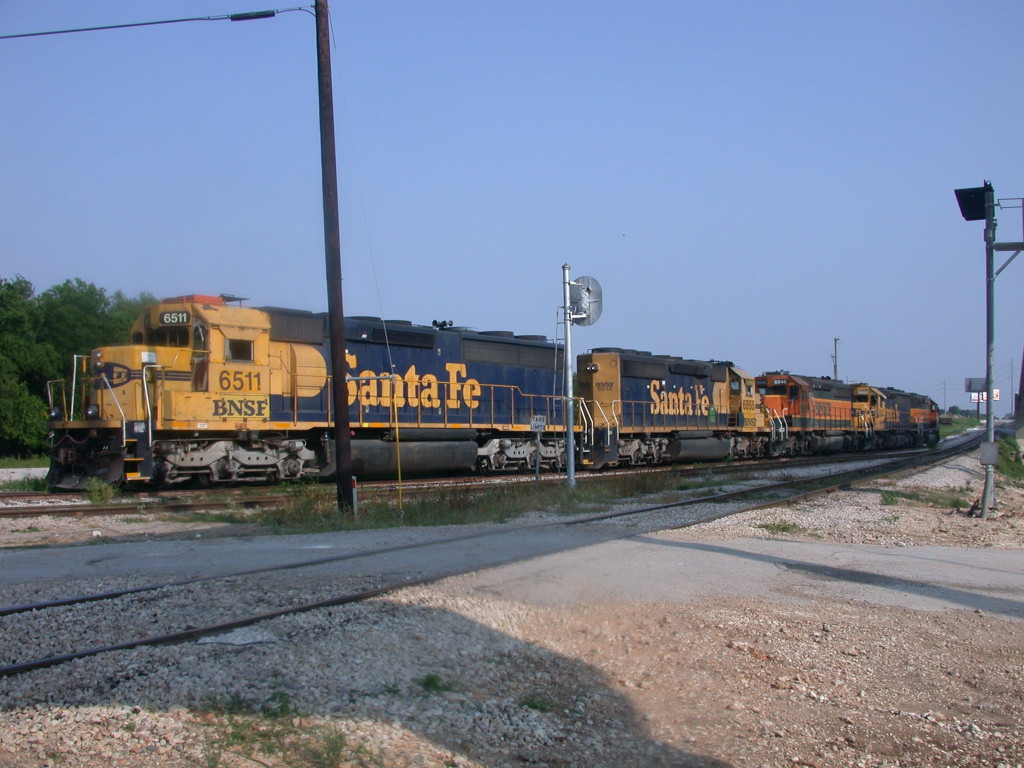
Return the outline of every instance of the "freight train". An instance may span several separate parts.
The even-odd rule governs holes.
[[[191,295],[169,298],[147,308],[131,328],[129,344],[99,348],[80,358],[71,381],[50,381],[49,484],[51,488],[79,488],[91,477],[112,484],[269,482],[335,475],[332,365],[326,314],[298,310],[248,307],[232,297]],[[566,469],[566,415],[563,347],[543,337],[462,328],[435,321],[432,327],[370,317],[348,317],[344,323],[352,470],[357,476],[477,470],[482,473]],[[927,397],[895,390],[777,372],[755,377],[729,362],[692,360],[615,348],[599,348],[577,357],[577,394],[573,404],[578,466],[583,469],[714,459],[924,445],[938,440],[938,407]]]

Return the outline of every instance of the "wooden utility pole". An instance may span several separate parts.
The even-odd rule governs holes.
[[[330,47],[328,0],[316,0],[315,5],[322,176],[325,253],[328,299],[330,343],[332,363],[332,384],[338,508],[353,508],[351,445],[346,378],[345,343],[341,264],[340,231]]]

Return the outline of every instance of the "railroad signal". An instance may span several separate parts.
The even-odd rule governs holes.
[[[572,323],[577,325],[586,326],[592,325],[600,318],[603,307],[603,298],[602,289],[598,281],[594,277],[584,276],[569,282],[569,299]]]
[[[967,221],[984,220],[986,216],[986,192],[992,191],[992,186],[990,182],[986,181],[984,186],[980,187],[958,189],[954,190],[962,216]]]

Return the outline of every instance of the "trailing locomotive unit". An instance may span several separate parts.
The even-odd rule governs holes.
[[[763,406],[782,432],[781,451],[791,454],[840,452],[846,450],[858,450],[866,447],[854,428],[852,386],[833,379],[793,375],[785,371],[763,373],[756,381]]]
[[[772,430],[758,401],[752,376],[729,362],[691,360],[615,348],[600,348],[578,357],[578,388],[585,410],[585,432],[582,465],[594,468],[618,464],[653,464],[669,461],[720,459],[729,456],[765,456],[771,449]]]
[[[890,389],[880,389],[864,383],[849,385],[834,379],[799,376],[784,371],[768,372],[757,378],[757,385],[762,404],[772,420],[784,431],[783,450],[788,453],[822,453],[931,445],[938,441],[938,407],[929,397]]]
[[[94,349],[79,380],[71,383],[71,411],[63,383],[51,383],[50,470],[47,483],[52,487],[78,488],[91,476],[109,483],[198,480],[205,483],[290,479],[334,474],[330,348],[325,315],[293,310],[236,307],[223,297],[181,296],[150,306],[131,328],[131,344]],[[551,467],[564,466],[564,417],[561,397],[561,348],[541,337],[518,337],[506,332],[476,332],[436,322],[434,327],[370,318],[345,318],[348,401],[354,474],[403,472],[469,469],[527,469],[538,460]],[[537,415],[546,416],[547,432],[538,458],[529,422]]]
[[[853,388],[855,414],[860,414],[860,420],[869,436],[868,447],[889,448],[915,447],[922,445],[934,445],[939,440],[938,421],[938,405],[928,397],[891,388],[878,388],[865,384],[855,384]]]

